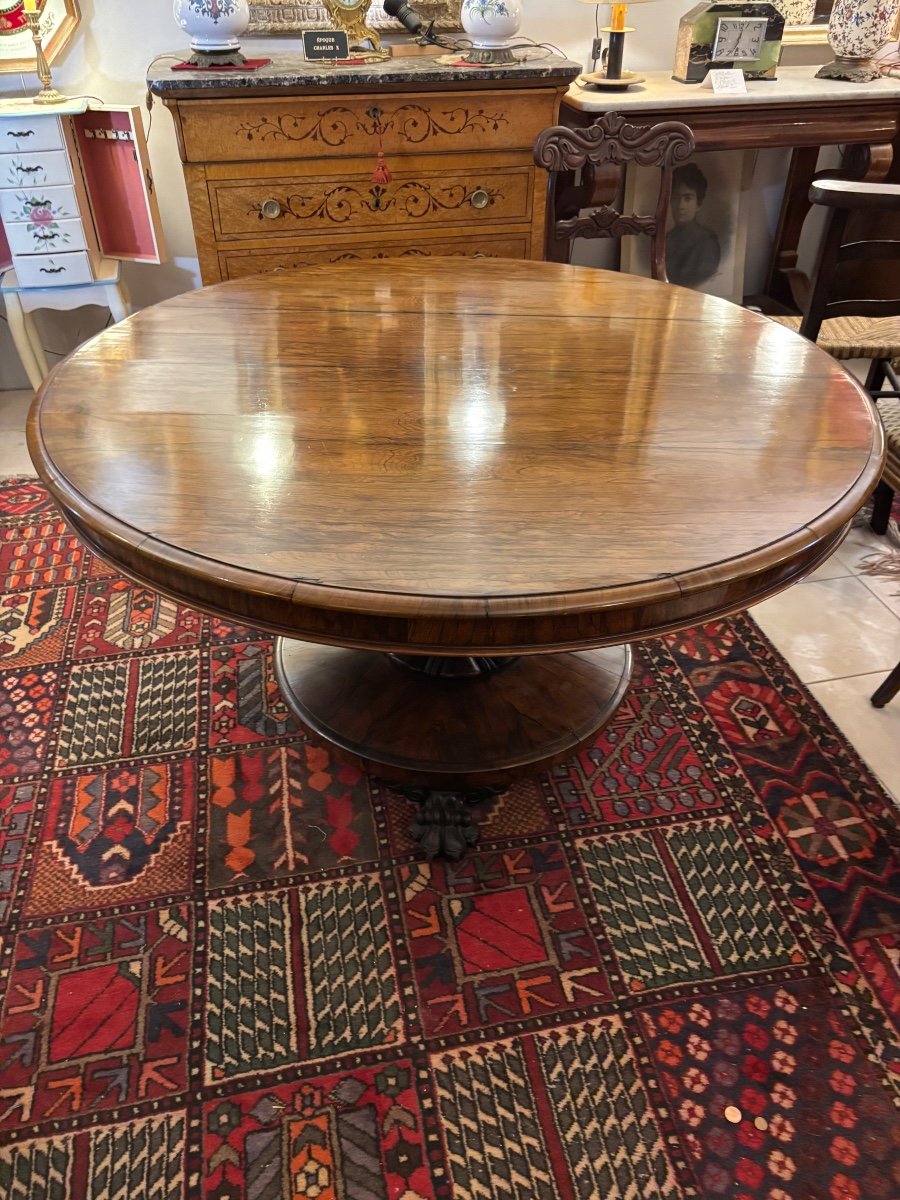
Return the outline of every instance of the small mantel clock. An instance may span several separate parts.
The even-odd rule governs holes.
[[[747,80],[774,80],[780,58],[785,19],[775,5],[768,3],[731,3],[719,1],[698,4],[681,18],[678,31],[673,78],[684,83],[701,83],[711,68],[740,68]]]
[[[361,50],[368,53],[365,43],[368,42],[377,55],[382,53],[381,41],[378,33],[366,24],[366,18],[373,0],[323,0],[330,18],[335,22],[335,27],[347,33],[351,50]]]

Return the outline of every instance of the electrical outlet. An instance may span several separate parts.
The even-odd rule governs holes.
[[[595,37],[592,44],[591,56],[594,62],[600,59],[602,54],[602,38],[598,37]]]

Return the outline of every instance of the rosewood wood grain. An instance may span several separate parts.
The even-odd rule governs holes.
[[[33,405],[27,431],[33,460],[71,525],[87,544],[135,580],[189,604],[284,636],[281,673],[291,702],[310,726],[377,771],[414,780],[486,782],[514,770],[531,770],[580,744],[608,718],[627,672],[622,659],[571,653],[631,641],[744,608],[801,578],[833,552],[879,477],[884,450],[880,423],[862,388],[823,351],[773,322],[714,297],[631,276],[547,263],[439,259],[346,264],[244,279],[176,297],[130,318],[82,346],[53,372]],[[411,655],[525,657],[487,681],[416,677],[371,650]],[[471,691],[461,706],[446,708],[452,688]],[[437,729],[458,729],[442,752]],[[465,712],[473,728],[458,732]]]

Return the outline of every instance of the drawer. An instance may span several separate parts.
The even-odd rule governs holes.
[[[15,258],[14,264],[19,283],[25,287],[45,287],[83,284],[93,282],[93,275],[89,258],[85,251],[65,254],[49,255],[29,255]]]
[[[222,278],[230,280],[242,278],[253,274],[287,270],[317,264],[375,260],[393,258],[425,258],[450,256],[525,259],[530,255],[530,237],[526,234],[492,236],[468,236],[437,241],[429,240],[422,245],[411,246],[408,240],[390,244],[383,241],[342,246],[327,245],[311,247],[304,243],[285,247],[278,251],[246,249],[221,251],[219,255]]]
[[[375,94],[369,97],[264,99],[240,102],[203,100],[178,104],[186,162],[210,162],[337,157],[377,154],[376,124],[382,124],[385,155],[418,152],[496,151],[531,147],[539,131],[553,122],[557,99],[556,90],[465,92],[410,96]]]
[[[0,187],[33,188],[37,186],[56,185],[71,183],[68,155],[63,149],[52,151],[3,155],[0,159]]]
[[[5,153],[25,151],[30,152],[64,148],[64,139],[58,117],[52,116],[30,116],[24,117],[0,117],[0,153]]]
[[[68,218],[78,217],[79,211],[74,189],[70,186],[56,186],[58,187],[24,188],[0,190],[0,216],[5,224],[11,222],[25,222],[35,224],[48,223]]]
[[[10,223],[4,226],[11,252],[18,255],[46,254],[52,252],[82,250],[88,248],[83,227],[79,219],[71,219],[38,224],[32,223]]]
[[[483,171],[465,170],[408,173],[397,169],[390,184],[378,185],[371,182],[371,169],[341,177],[317,177],[240,180],[208,183],[214,227],[219,238],[248,237],[274,239],[305,233],[339,233],[422,229],[454,223],[471,225],[474,234],[479,225],[531,220],[534,169],[529,166],[499,170],[486,162]]]

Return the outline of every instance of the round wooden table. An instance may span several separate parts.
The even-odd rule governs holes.
[[[761,316],[707,295],[622,274],[536,262],[438,259],[327,266],[214,286],[161,303],[100,334],[56,369],[35,402],[28,426],[32,459],[73,527],[91,548],[135,580],[197,607],[279,634],[275,667],[286,698],[309,730],[379,777],[423,787],[417,832],[430,852],[460,853],[473,834],[461,792],[546,766],[593,738],[621,701],[630,673],[628,642],[742,609],[793,583],[829,557],[877,481],[884,452],[880,425],[865,392],[823,352]]]

